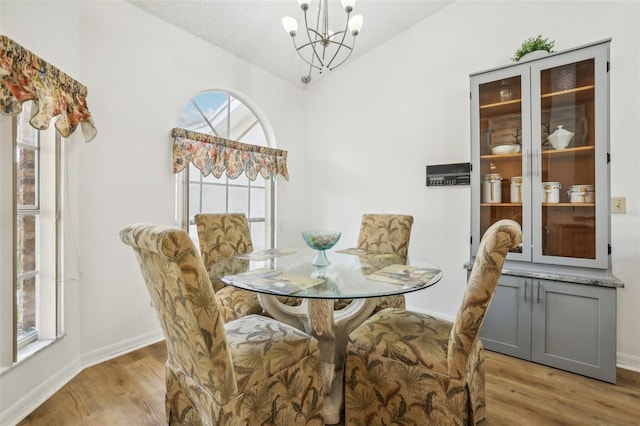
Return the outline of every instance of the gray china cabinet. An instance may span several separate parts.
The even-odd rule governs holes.
[[[616,381],[616,288],[624,286],[611,272],[609,189],[610,176],[609,125],[609,39],[536,59],[482,72],[471,74],[471,261],[465,266],[470,269],[482,236],[491,224],[503,218],[513,219],[522,225],[523,235],[522,245],[508,254],[497,290],[481,332],[484,347],[488,349],[611,382]]]

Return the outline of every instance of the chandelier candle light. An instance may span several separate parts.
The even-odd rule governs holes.
[[[311,81],[311,72],[315,69],[321,73],[326,69],[330,71],[336,68],[345,62],[351,54],[355,45],[355,39],[362,27],[363,19],[361,15],[350,16],[357,0],[341,0],[342,6],[347,15],[344,30],[336,32],[329,31],[328,0],[319,0],[317,12],[315,19],[315,27],[310,26],[309,11],[311,0],[297,0],[304,13],[304,20],[308,41],[300,45],[296,44],[298,25],[295,18],[288,16],[282,18],[282,22],[286,32],[291,36],[295,48],[300,57],[309,65],[309,72],[300,79],[305,85]],[[351,33],[350,45],[345,41],[347,33]]]

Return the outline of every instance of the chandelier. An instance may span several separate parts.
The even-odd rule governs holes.
[[[342,7],[347,14],[343,31],[334,32],[329,30],[328,0],[318,0],[317,15],[311,16],[310,8],[311,0],[297,0],[304,13],[304,23],[308,41],[304,40],[299,46],[296,42],[298,27],[296,19],[287,15],[281,19],[286,32],[291,36],[295,48],[300,57],[309,65],[309,72],[300,79],[305,85],[311,81],[311,74],[314,69],[321,73],[325,70],[331,71],[344,63],[350,56],[355,45],[355,39],[362,27],[363,19],[361,15],[350,17],[356,0],[341,0]],[[348,33],[352,36],[346,41]],[[315,20],[315,26],[312,25]]]

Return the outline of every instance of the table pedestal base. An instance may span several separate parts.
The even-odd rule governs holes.
[[[324,419],[326,425],[332,425],[339,424],[341,420],[341,415],[343,404],[343,378],[344,368],[336,368],[334,372],[333,372],[336,379],[332,382],[330,390],[327,394],[325,390],[324,401],[324,407],[323,411]]]
[[[328,299],[303,299],[301,304],[297,306],[289,306],[282,303],[274,296],[263,294],[258,294],[258,298],[262,306],[272,317],[302,330],[319,340],[320,358],[322,366],[323,386],[325,394],[324,411],[325,424],[339,424],[343,401],[343,383],[344,365],[348,335],[371,315],[377,304],[377,298],[361,299],[354,299],[350,305],[343,309],[334,312],[334,300]]]

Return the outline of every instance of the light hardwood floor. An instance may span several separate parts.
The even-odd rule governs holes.
[[[487,419],[484,425],[537,425],[640,425],[640,373],[618,369],[618,383],[614,385],[487,351],[485,357]],[[164,425],[164,361],[166,357],[165,342],[161,342],[86,369],[27,417],[20,425]]]

